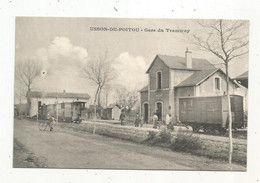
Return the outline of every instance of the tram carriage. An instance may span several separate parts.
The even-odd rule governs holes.
[[[59,121],[68,122],[75,122],[80,123],[86,116],[86,108],[85,106],[86,102],[80,101],[76,101],[74,102],[70,102],[51,104],[39,106],[39,118],[44,119],[48,119],[48,114],[57,118],[57,116]]]

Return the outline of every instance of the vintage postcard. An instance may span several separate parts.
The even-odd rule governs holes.
[[[13,168],[96,169],[149,170],[247,171],[247,138],[248,94],[249,20],[205,19],[168,19],[106,18],[94,18],[28,17],[15,17],[15,64],[14,113]]]

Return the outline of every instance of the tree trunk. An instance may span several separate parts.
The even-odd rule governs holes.
[[[29,86],[27,92],[27,98],[26,96],[27,100],[27,112],[26,110],[27,114],[26,115],[30,116],[31,102],[31,98],[32,97],[28,96],[28,94],[31,90]]]
[[[94,122],[93,135],[95,135],[96,125],[96,103],[98,95],[100,91],[100,87],[99,85],[95,94],[94,105]]]
[[[103,85],[102,87],[102,84],[99,88],[98,97],[98,106],[101,106],[101,94]]]
[[[30,97],[27,97],[27,109],[26,113],[28,113],[26,115],[30,116],[31,102],[31,101]]]
[[[105,106],[106,104],[106,108],[107,110],[108,100],[108,93],[106,93],[106,102]]]
[[[230,95],[229,88],[229,77],[228,66],[228,62],[226,62],[226,75],[227,89],[226,87],[227,91],[227,95],[228,107],[228,115],[229,127],[228,125],[229,133],[229,156],[228,161],[230,165],[232,162],[233,145],[232,138],[232,120],[231,105]]]

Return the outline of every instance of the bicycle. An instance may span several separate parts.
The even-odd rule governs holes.
[[[55,122],[53,122],[57,120],[54,118],[53,117],[52,121],[46,120],[40,120],[38,126],[39,130],[41,131],[45,131],[48,126],[49,126],[51,132],[53,129],[54,124],[55,126]]]

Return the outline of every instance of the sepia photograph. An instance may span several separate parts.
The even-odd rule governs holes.
[[[107,18],[73,17],[30,17],[16,16],[15,23],[13,134],[13,168],[66,169],[151,170],[212,171],[247,171],[248,118],[248,84],[249,62],[249,20],[233,19],[184,19],[162,18]]]

